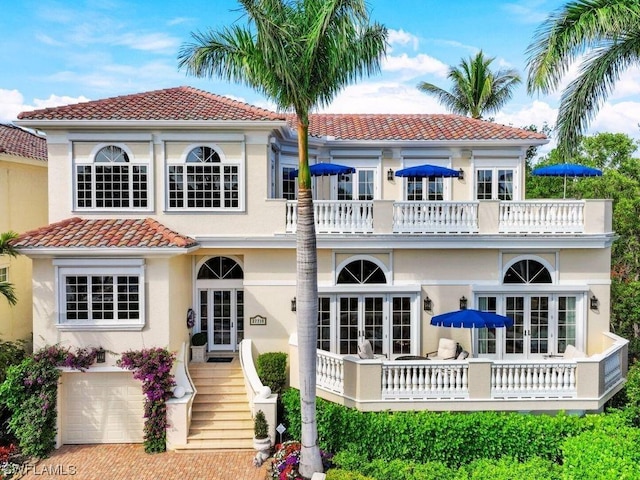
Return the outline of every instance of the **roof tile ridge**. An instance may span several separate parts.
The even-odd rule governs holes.
[[[254,105],[219,94],[217,94],[201,89],[186,85],[186,86],[177,87],[186,92],[190,92],[204,96],[210,99],[214,99],[222,102],[230,106],[247,110],[255,113],[257,111],[262,112],[271,116],[277,116],[285,120],[286,115],[261,107]]]
[[[170,243],[176,245],[180,247],[186,247],[196,243],[195,240],[174,231],[153,218],[145,218],[143,221],[144,224],[151,229],[154,230]]]

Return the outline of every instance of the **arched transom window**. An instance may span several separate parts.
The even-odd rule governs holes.
[[[504,276],[503,283],[508,284],[545,284],[552,283],[551,275],[548,269],[541,263],[535,260],[527,259],[516,262],[508,268]]]
[[[239,164],[223,163],[220,155],[214,148],[207,146],[198,146],[188,151],[183,164],[173,164],[168,166],[168,190],[169,208],[210,209],[236,209],[240,207],[240,179]]]
[[[230,258],[221,256],[209,259],[198,269],[197,280],[236,280],[243,279],[243,271],[240,265],[234,260]]]
[[[359,259],[348,264],[339,272],[337,279],[337,284],[386,284],[387,282],[386,276],[382,268],[373,262],[365,259]]]
[[[76,207],[82,209],[87,208],[110,209],[135,208],[148,208],[148,164],[133,163],[128,153],[121,147],[114,145],[108,145],[99,149],[95,155],[92,163],[76,164]]]

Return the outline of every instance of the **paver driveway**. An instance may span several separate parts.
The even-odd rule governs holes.
[[[23,480],[51,480],[55,479],[76,480],[242,480],[264,480],[266,475],[266,463],[260,468],[254,467],[252,461],[255,451],[239,451],[192,453],[183,453],[167,452],[159,454],[146,454],[141,444],[102,445],[66,445],[53,452],[50,457],[41,461],[35,466],[25,467]]]

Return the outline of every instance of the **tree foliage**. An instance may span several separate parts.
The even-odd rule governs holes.
[[[17,238],[17,233],[10,231],[8,232],[0,233],[0,256],[5,255],[12,257],[16,257],[18,253],[13,246],[11,242]],[[0,296],[4,296],[10,305],[15,305],[17,302],[14,285],[6,281],[0,281]]]
[[[448,78],[452,81],[451,91],[446,90],[431,83],[421,81],[418,85],[418,89],[433,96],[450,111],[457,114],[470,116],[477,119],[482,118],[485,113],[496,113],[511,99],[514,87],[520,83],[521,79],[517,71],[510,69],[492,71],[490,67],[495,58],[487,57],[481,51],[468,59],[462,59],[460,65],[449,67]]]

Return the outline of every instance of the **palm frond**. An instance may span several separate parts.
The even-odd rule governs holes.
[[[17,297],[15,291],[14,285],[8,282],[0,282],[0,296],[4,296],[8,302],[12,306],[17,304]]]

